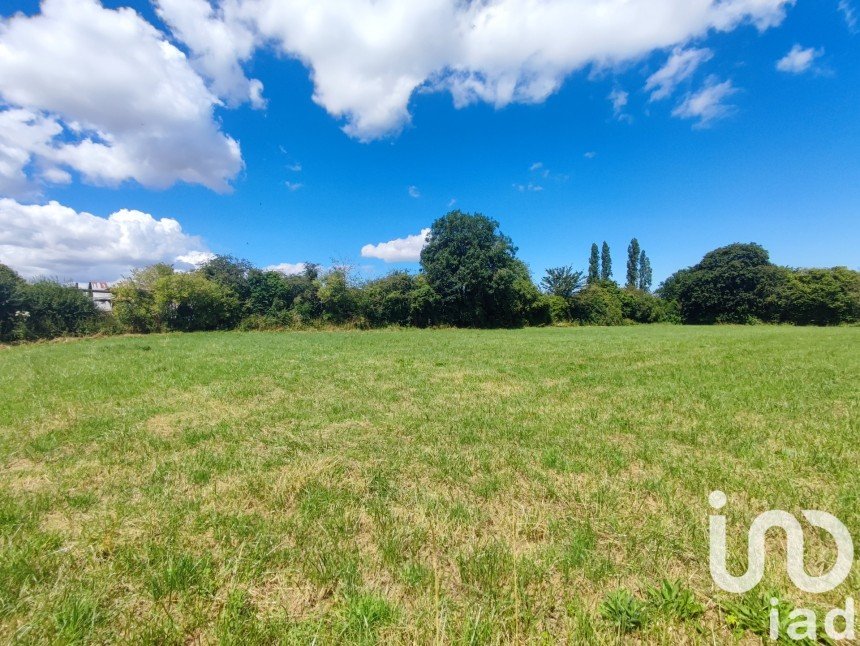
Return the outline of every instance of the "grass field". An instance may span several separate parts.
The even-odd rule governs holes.
[[[751,641],[761,610],[756,596],[733,599],[715,588],[708,571],[708,492],[718,488],[728,493],[735,572],[745,569],[746,531],[753,516],[768,509],[825,509],[855,532],[860,528],[860,328],[825,329],[643,326],[502,331],[430,331],[215,333],[81,340],[0,349],[0,637],[19,642],[117,641],[257,643],[408,642],[482,643],[539,642],[615,643],[622,634],[618,617],[627,617],[625,640],[670,644]],[[796,604],[828,608],[860,589],[860,566],[835,593],[807,599],[785,577],[783,539],[773,541],[764,587]],[[806,562],[826,569],[835,549],[809,531]],[[654,593],[664,579],[681,582],[672,592]]]

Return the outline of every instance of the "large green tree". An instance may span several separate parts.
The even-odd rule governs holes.
[[[497,222],[481,214],[469,214],[456,210],[438,219],[432,224],[428,241],[421,254],[421,265],[429,286],[439,297],[441,321],[452,325],[472,327],[506,326],[520,324],[522,289],[526,282],[530,284],[527,270],[515,257],[516,250],[510,239],[499,231]]]
[[[547,269],[545,275],[541,281],[541,287],[545,293],[567,299],[571,298],[583,285],[583,272],[573,270],[572,266],[564,266],[560,267]]]
[[[640,254],[639,265],[639,277],[638,275],[639,282],[638,286],[640,290],[647,292],[651,289],[653,277],[652,274],[652,270],[650,260],[643,249]]]
[[[638,240],[634,237],[628,246],[627,253],[626,278],[626,287],[633,289],[639,287],[640,263],[640,258],[641,248]]]
[[[772,293],[779,278],[777,270],[770,262],[768,252],[758,244],[743,244],[737,243],[713,250],[705,255],[701,262],[691,268],[676,273],[668,279],[661,290],[661,296],[677,300],[683,321],[687,323],[703,324],[723,322],[743,323],[757,319],[770,320],[775,315],[768,312],[766,293]]]
[[[600,280],[607,281],[611,280],[612,274],[612,262],[610,252],[610,248],[607,242],[605,240],[602,245],[601,254],[601,265]]]
[[[589,285],[596,283],[599,279],[599,270],[600,260],[599,249],[596,243],[592,243],[590,253],[588,268],[587,282]]]
[[[14,270],[0,263],[0,341],[7,341],[12,340],[12,336],[17,320],[16,314],[21,308],[21,291],[25,285],[25,281]]]

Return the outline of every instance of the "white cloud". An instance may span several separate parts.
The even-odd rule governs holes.
[[[513,183],[513,188],[519,192],[539,192],[543,191],[543,186],[532,183],[524,184]]]
[[[298,191],[303,187],[303,183],[289,181],[285,181],[285,187],[292,192]]]
[[[776,63],[777,70],[788,73],[799,74],[808,71],[813,65],[815,59],[823,55],[823,49],[807,48],[803,48],[799,44],[795,44],[787,54]]]
[[[858,20],[855,8],[849,0],[840,0],[838,7],[840,12],[841,12],[848,28],[852,33],[856,33],[858,28]]]
[[[156,6],[158,14],[176,37],[188,46],[192,53],[192,65],[211,82],[211,91],[234,106],[248,100],[255,109],[265,108],[266,102],[263,96],[263,85],[258,79],[247,79],[241,65],[252,57],[257,43],[253,28],[237,16],[239,6],[237,2],[227,0],[215,9],[207,0],[157,0]]]
[[[713,55],[710,49],[704,48],[686,48],[676,47],[663,67],[649,77],[646,82],[645,90],[651,92],[650,100],[654,101],[664,99],[670,96],[679,84],[690,77],[701,64],[711,59]]]
[[[287,275],[295,275],[302,274],[306,268],[306,263],[279,263],[281,264],[270,265],[265,267],[265,271],[275,271]]]
[[[421,197],[421,194],[419,190],[416,186],[412,185],[408,187],[407,191],[410,197],[411,197],[416,199]]]
[[[216,258],[216,254],[206,251],[191,251],[191,252],[177,256],[175,262],[181,268],[195,269]]]
[[[594,159],[597,155],[598,154],[594,151],[588,151],[584,153],[584,157],[587,159]]]
[[[345,120],[344,131],[363,141],[396,133],[410,122],[409,102],[416,90],[449,90],[457,107],[480,101],[500,107],[513,103],[540,103],[557,90],[568,75],[587,66],[608,67],[636,60],[656,50],[683,45],[712,31],[727,31],[747,22],[762,30],[779,24],[792,0],[491,0],[476,2],[442,0],[222,0],[218,11],[211,11],[202,0],[194,0],[192,9],[185,9],[186,0],[159,0],[160,13],[194,52],[194,61],[206,61],[206,75],[225,74],[225,86],[239,85],[240,64],[246,55],[249,30],[253,32],[256,46],[273,45],[280,53],[300,60],[311,70],[315,101],[336,117]],[[189,13],[199,16],[194,28],[178,28]],[[217,48],[211,41],[220,33],[227,34]],[[217,29],[208,23],[220,20],[227,26]]]
[[[543,163],[541,162],[535,162],[529,167],[530,172],[534,172],[543,168]]]
[[[72,170],[91,183],[113,185],[132,179],[148,187],[166,187],[178,181],[199,184],[218,190],[228,190],[230,181],[243,168],[238,142],[221,133],[212,113],[217,100],[191,66],[183,53],[164,39],[163,35],[131,9],[106,10],[95,0],[43,0],[40,15],[17,14],[0,20],[0,121],[0,191],[8,195],[31,194],[37,190],[33,182],[68,182]]]
[[[362,247],[361,256],[367,258],[377,258],[389,263],[396,262],[417,262],[420,258],[420,254],[425,245],[430,232],[430,228],[424,228],[420,233],[374,245],[368,244]]]
[[[189,268],[210,257],[205,245],[200,238],[186,234],[177,220],[168,218],[157,219],[144,212],[123,209],[103,218],[84,212],[79,212],[53,201],[43,205],[25,205],[11,199],[0,199],[0,262],[9,265],[27,277],[56,276],[62,279],[93,280],[115,280],[128,273],[131,269],[159,262],[175,264],[180,268]]]
[[[619,119],[629,118],[629,115],[625,115],[623,111],[627,105],[629,100],[629,93],[619,88],[614,88],[607,97],[612,104],[614,116]]]
[[[697,119],[696,127],[702,128],[707,127],[717,120],[730,115],[735,108],[724,101],[737,92],[731,81],[718,82],[715,76],[711,76],[706,80],[705,84],[699,91],[687,95],[683,101],[673,111],[673,116],[685,119]]]

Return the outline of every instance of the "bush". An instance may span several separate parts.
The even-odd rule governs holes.
[[[114,315],[118,321],[130,331],[140,333],[145,333],[161,331],[165,329],[155,305],[153,291],[158,280],[173,275],[174,271],[171,266],[164,264],[158,264],[133,271],[130,277],[114,286],[113,290],[114,296],[113,307]]]
[[[604,281],[590,285],[576,294],[571,301],[571,315],[574,320],[585,325],[620,325],[623,320],[620,291],[614,284],[608,284]]]
[[[665,301],[645,291],[637,289],[624,289],[619,291],[619,296],[623,319],[639,323],[655,323],[667,321],[667,307]]]
[[[345,270],[336,269],[331,271],[322,278],[318,290],[318,295],[323,317],[326,322],[337,324],[345,323],[357,314],[357,301],[353,289],[349,284]]]
[[[20,305],[26,313],[20,334],[25,339],[52,338],[60,336],[85,334],[89,325],[97,318],[97,309],[89,296],[75,287],[65,286],[51,280],[40,280],[31,284],[26,284],[19,290]]]
[[[19,321],[18,312],[22,311],[21,296],[21,290],[25,287],[26,283],[17,273],[7,266],[0,264],[0,341],[12,341],[15,337],[15,331]]]
[[[675,302],[682,322],[695,324],[777,322],[800,324],[832,325],[860,320],[860,273],[846,268],[793,270],[771,264],[767,252],[757,244],[734,244],[709,252],[697,266],[677,272],[662,284],[658,293],[667,301]]]
[[[361,310],[368,323],[373,326],[398,325],[405,326],[411,324],[412,293],[415,287],[415,282],[412,276],[405,272],[394,272],[389,275],[366,284],[361,291]]]
[[[152,301],[157,324],[164,329],[182,331],[210,330],[227,328],[235,324],[239,310],[239,303],[234,294],[224,286],[209,280],[199,273],[175,273],[160,278],[156,281],[152,291]]]
[[[569,322],[571,318],[570,304],[566,298],[556,295],[547,295],[546,300],[550,314],[550,319],[553,324],[557,324]]]
[[[776,299],[780,313],[780,320],[803,325],[833,325],[860,321],[860,273],[843,267],[831,269],[809,269],[790,271],[780,287]]]

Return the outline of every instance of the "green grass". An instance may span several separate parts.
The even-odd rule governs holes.
[[[750,519],[768,509],[825,509],[860,531],[860,397],[860,328],[653,327],[402,332],[220,333],[93,339],[0,349],[0,636],[7,641],[76,643],[105,641],[260,643],[406,642],[495,643],[516,641],[609,643],[633,638],[649,643],[720,643],[755,633],[760,611],[715,589],[708,573],[708,492],[727,491],[735,570],[742,570]],[[832,607],[860,586],[858,571],[833,594],[810,599],[793,588],[784,571],[784,541],[775,536],[763,589],[777,591],[795,606]],[[825,566],[832,561],[831,543],[808,531],[807,561]]]

